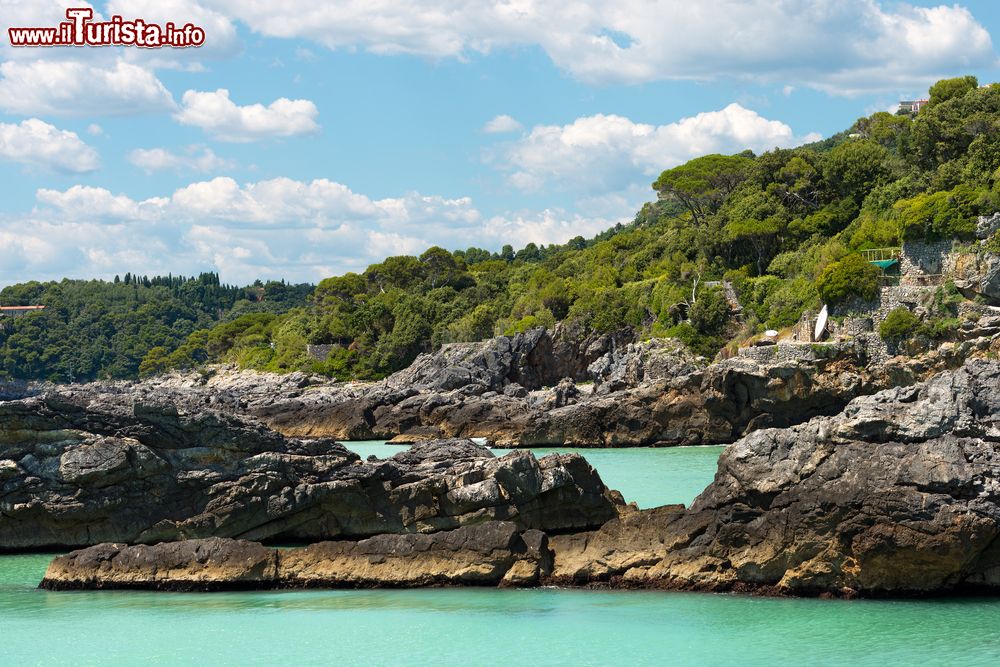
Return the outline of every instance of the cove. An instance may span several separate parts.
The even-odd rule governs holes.
[[[0,556],[0,665],[198,664],[210,660],[212,664],[379,665],[559,665],[852,664],[993,665],[1000,659],[1000,601],[986,598],[913,601],[830,601],[806,599],[771,599],[732,595],[544,589],[540,590],[448,589],[393,591],[327,591],[185,594],[130,592],[50,593],[34,589],[50,559],[48,554]],[[611,486],[642,506],[689,501],[711,480],[720,448],[678,448],[670,449],[587,450],[585,454]],[[401,448],[375,442],[349,444],[361,454],[390,455]]]

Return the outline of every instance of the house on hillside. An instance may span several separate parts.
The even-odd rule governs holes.
[[[916,100],[901,101],[899,104],[898,114],[916,114],[930,101],[927,99],[920,99]]]

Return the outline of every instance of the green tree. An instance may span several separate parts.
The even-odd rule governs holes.
[[[918,317],[907,308],[901,307],[894,309],[888,313],[886,317],[879,326],[879,334],[884,340],[892,342],[898,342],[907,338],[915,334],[920,323],[920,318]]]
[[[849,254],[842,259],[828,265],[820,275],[817,281],[817,287],[819,294],[825,303],[833,305],[842,302],[852,296],[856,296],[866,300],[873,300],[877,294],[880,277],[882,273],[880,269],[867,261],[859,254]]]
[[[929,91],[929,106],[933,106],[949,100],[963,96],[978,87],[978,81],[976,77],[971,75],[941,80],[932,85]]]
[[[716,211],[724,201],[746,177],[747,171],[752,162],[751,158],[737,155],[731,156],[713,154],[697,158],[677,167],[664,171],[651,186],[663,197],[679,201],[691,214],[696,225],[702,224],[707,216]]]
[[[908,239],[935,240],[970,236],[975,232],[976,218],[978,211],[978,193],[970,187],[963,184],[951,190],[918,195],[910,199],[900,201],[895,206],[899,216],[903,238]]]
[[[701,291],[696,300],[689,308],[689,318],[692,325],[699,333],[707,335],[715,335],[721,332],[730,319],[730,306],[725,297],[723,290],[717,287],[713,287]]]
[[[830,184],[844,196],[852,197],[859,204],[869,191],[887,181],[891,175],[888,150],[871,140],[858,140],[843,143],[832,150],[826,163],[826,177]]]

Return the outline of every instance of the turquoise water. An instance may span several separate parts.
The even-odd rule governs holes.
[[[440,589],[407,591],[326,591],[190,594],[123,592],[50,593],[35,589],[49,558],[46,554],[0,556],[0,665],[362,665],[432,665],[436,667],[483,665],[876,665],[1000,665],[1000,600],[868,601],[789,600],[706,594],[557,590]],[[689,502],[712,477],[719,448],[650,450],[594,450],[585,452],[608,482],[639,503]],[[379,443],[354,443],[365,454],[397,451]]]
[[[720,446],[697,447],[606,449],[539,448],[531,449],[538,457],[557,452],[562,453],[577,452],[584,456],[599,472],[606,485],[622,492],[628,502],[635,501],[641,509],[674,503],[689,504],[712,480],[716,467],[716,462],[724,447]],[[386,444],[382,441],[357,441],[344,444],[364,457],[371,455],[384,458],[405,450],[408,446]],[[493,449],[500,456],[512,450],[506,449]]]

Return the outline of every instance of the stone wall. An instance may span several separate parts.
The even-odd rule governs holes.
[[[900,258],[900,271],[903,278],[918,279],[930,276],[940,276],[943,272],[945,256],[952,250],[953,241],[949,239],[935,242],[909,241],[903,243]]]
[[[319,361],[325,361],[332,350],[342,347],[340,344],[321,344],[313,345],[311,344],[306,346],[307,355]]]
[[[851,343],[840,342],[822,343],[795,343],[783,342],[775,345],[763,346],[755,346],[740,348],[738,356],[763,363],[814,361],[820,358],[827,358],[835,356],[854,347]]]
[[[869,360],[876,362],[885,361],[892,355],[888,347],[878,333],[880,325],[891,311],[903,307],[916,312],[938,287],[934,286],[916,285],[887,286],[880,288],[879,294],[874,301],[851,300],[832,309],[831,315],[841,319],[840,323],[831,321],[829,328],[832,335],[850,337],[860,346],[864,348]]]

